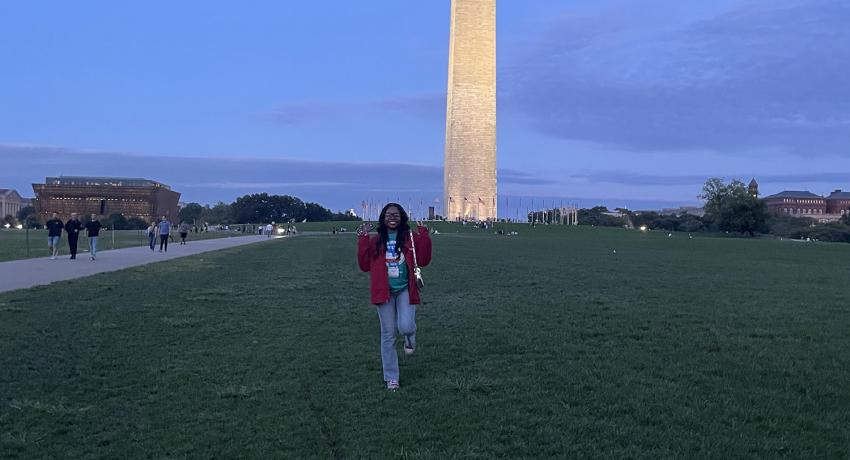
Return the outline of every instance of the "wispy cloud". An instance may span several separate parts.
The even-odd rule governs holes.
[[[232,189],[238,190],[247,189],[264,190],[292,187],[361,187],[363,184],[344,182],[317,181],[313,182],[237,182],[223,181],[221,182],[191,183],[184,183],[181,187],[192,188],[209,188]]]
[[[444,121],[446,113],[446,93],[435,93],[437,92],[417,95],[387,98],[376,103],[375,106],[381,109],[388,110],[405,114],[431,121]]]
[[[558,18],[551,33],[530,53],[513,57],[505,70],[505,103],[528,116],[535,128],[544,133],[559,138],[590,141],[640,151],[709,149],[732,154],[754,148],[781,148],[800,155],[849,155],[850,87],[847,83],[850,61],[850,3],[839,0],[804,0],[788,1],[758,0],[724,14],[671,27],[642,28],[643,17],[636,10],[633,20],[626,15]],[[644,7],[640,3],[625,7],[633,11]],[[660,3],[680,3],[673,0]]]
[[[498,181],[501,184],[535,185],[547,185],[560,183],[559,181],[542,175],[510,169],[500,169],[497,171]]]
[[[323,101],[307,101],[305,102],[297,102],[280,105],[263,116],[267,120],[286,125],[295,125],[307,122],[320,121],[343,116],[348,116],[354,113],[356,105],[348,103]]]
[[[445,93],[435,92],[395,96],[369,101],[356,102],[346,101],[302,101],[282,104],[262,116],[265,120],[286,125],[294,125],[318,121],[324,122],[335,120],[361,117],[365,114],[395,114],[399,113],[423,120],[442,123],[445,117],[445,110],[446,98]]]
[[[239,195],[263,192],[294,195],[306,200],[318,202],[337,210],[354,207],[363,201],[379,201],[394,200],[406,203],[432,203],[442,195],[443,167],[436,165],[372,162],[345,162],[311,161],[281,158],[226,158],[155,156],[117,152],[82,151],[52,147],[0,145],[0,154],[4,167],[0,172],[0,185],[16,189],[25,196],[32,196],[31,184],[53,175],[134,176],[162,181],[183,194],[182,200],[209,203],[232,200]],[[515,196],[546,198],[598,195],[599,202],[607,203],[606,197],[630,196],[628,203],[650,203],[654,199],[675,203],[677,197],[695,197],[708,175],[748,180],[752,175],[717,172],[713,174],[638,174],[624,170],[563,172],[554,177],[552,172],[525,171],[511,168],[500,168],[497,172],[501,192]],[[818,194],[837,188],[848,188],[849,172],[826,171],[786,174],[754,174],[756,179],[772,193],[788,187],[809,188]],[[593,204],[589,198],[581,203]]]
[[[795,174],[775,174],[759,175],[755,177],[751,174],[734,174],[724,173],[701,175],[652,175],[638,174],[621,171],[598,171],[592,172],[570,174],[570,178],[579,179],[598,184],[615,184],[635,186],[674,186],[691,185],[698,187],[710,177],[719,177],[729,179],[736,179],[748,181],[753,177],[761,184],[822,184],[831,187],[846,183],[850,177],[850,172],[799,173]]]
[[[264,192],[293,195],[339,209],[343,209],[375,193],[409,196],[415,193],[432,198],[441,194],[442,170],[441,166],[379,162],[310,161],[281,158],[237,158],[154,156],[116,152],[89,152],[51,147],[8,145],[0,145],[0,156],[5,164],[0,174],[0,184],[9,184],[28,195],[32,193],[31,184],[52,175],[135,176],[160,180],[183,194],[182,200],[205,202],[228,201],[243,194]],[[14,171],[14,176],[5,176],[6,171]]]

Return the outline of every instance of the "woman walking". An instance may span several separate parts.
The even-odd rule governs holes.
[[[416,346],[416,305],[421,303],[414,268],[427,266],[431,258],[431,242],[427,227],[418,222],[415,230],[410,230],[407,214],[400,204],[388,203],[381,211],[376,235],[369,236],[372,226],[369,222],[358,227],[358,263],[361,270],[370,273],[370,287],[371,301],[376,307],[381,327],[381,353],[384,379],[388,389],[394,391],[399,388],[399,377],[398,356],[395,345],[397,330],[404,338],[404,352],[409,355],[414,353]]]
[[[150,225],[147,229],[147,233],[149,240],[149,247],[152,252],[155,251],[156,233],[158,228],[157,224],[155,220],[153,220]]]

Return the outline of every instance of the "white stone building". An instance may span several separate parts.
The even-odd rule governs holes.
[[[0,189],[0,219],[10,215],[16,218],[18,213],[25,205],[23,203],[23,199],[14,189]]]

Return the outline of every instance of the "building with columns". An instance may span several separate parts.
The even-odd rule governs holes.
[[[808,191],[785,191],[763,198],[769,211],[776,214],[788,215],[793,217],[810,218],[820,222],[831,222],[839,220],[845,215],[850,214],[850,193],[837,189],[826,197],[820,196]]]
[[[17,217],[18,212],[27,205],[24,204],[25,201],[16,190],[10,189],[0,189],[0,219],[10,216]]]

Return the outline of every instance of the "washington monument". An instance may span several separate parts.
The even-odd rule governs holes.
[[[449,56],[445,158],[444,171],[444,193],[445,217],[449,219],[470,218],[482,220],[497,218],[496,137],[496,0],[451,0],[451,32]]]

